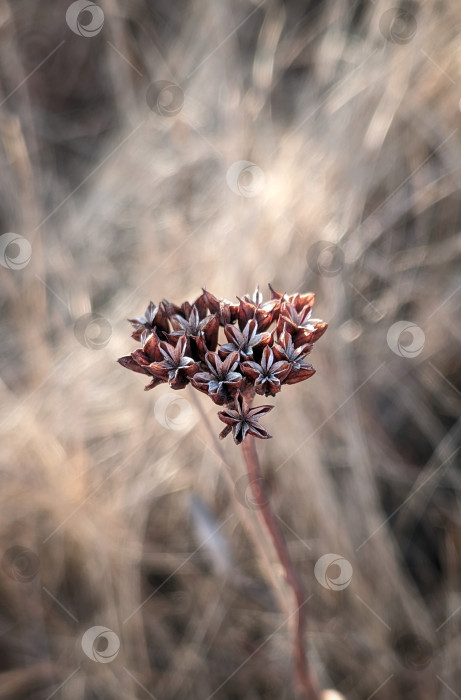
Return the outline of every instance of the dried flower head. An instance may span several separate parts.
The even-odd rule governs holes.
[[[209,395],[213,402],[224,407],[217,415],[226,426],[219,437],[224,437],[232,431],[235,442],[239,445],[248,434],[263,439],[271,437],[258,422],[259,418],[274,407],[270,406],[251,407],[254,394],[273,396],[279,393],[283,386],[300,382],[312,376],[316,371],[305,359],[327,327],[327,323],[311,317],[315,297],[313,293],[287,295],[276,291],[269,285],[271,296],[265,303],[258,287],[253,296],[245,295],[235,304],[217,297],[205,290],[192,304],[186,301],[179,306],[163,300],[158,307],[150,302],[144,316],[129,320],[134,328],[132,337],[141,343],[143,347],[118,360],[121,365],[135,372],[147,375],[152,381],[144,388],[149,389],[167,381],[172,389],[181,389],[190,383],[193,388]],[[222,343],[218,343],[220,331],[225,337]]]

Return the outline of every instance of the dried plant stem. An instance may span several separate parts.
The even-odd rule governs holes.
[[[304,648],[304,640],[306,625],[306,603],[302,586],[288,552],[284,538],[276,521],[264,491],[259,461],[253,436],[247,435],[241,446],[243,452],[247,475],[255,501],[263,506],[250,512],[235,500],[243,523],[264,563],[264,568],[272,584],[282,610],[287,608],[287,600],[281,588],[280,577],[277,577],[273,564],[268,555],[268,550],[275,553],[280,562],[287,583],[294,595],[293,609],[287,611],[293,624],[293,644],[296,679],[299,695],[302,700],[319,700],[319,694],[312,672],[309,668]],[[235,484],[231,466],[227,462],[220,443],[195,392],[190,393],[191,399],[200,415],[225,469],[223,473],[229,488],[233,493]],[[255,520],[250,516],[256,514],[259,517]]]
[[[234,505],[238,512],[241,521],[247,533],[250,537],[260,557],[264,573],[271,584],[281,609],[286,608],[286,599],[281,588],[279,578],[274,570],[273,563],[271,556],[273,549],[272,540],[270,544],[270,553],[268,552],[267,539],[267,528],[256,515],[254,510],[250,511],[235,498],[235,471],[226,459],[222,446],[198,397],[196,391],[190,391],[190,397],[200,415],[223,466],[223,475],[230,493],[234,501]]]
[[[319,700],[319,693],[316,682],[309,667],[304,647],[304,640],[307,620],[306,611],[306,602],[303,588],[289,554],[285,540],[272,511],[270,503],[265,494],[260,466],[254,438],[248,434],[241,445],[247,469],[248,478],[255,501],[258,505],[258,512],[272,541],[284,573],[287,582],[293,591],[295,609],[290,614],[294,618],[293,633],[293,650],[297,688],[300,696],[303,700]]]

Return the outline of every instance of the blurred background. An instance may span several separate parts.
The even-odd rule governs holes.
[[[281,292],[316,292],[314,315],[330,325],[311,355],[316,376],[277,395],[276,407],[263,421],[274,438],[258,445],[269,496],[309,597],[307,651],[323,688],[334,688],[349,700],[443,700],[461,696],[460,444],[461,144],[461,12],[457,0],[394,3],[383,0],[266,1],[118,0],[0,0],[0,293],[1,315],[0,699],[294,699],[289,631],[271,587],[270,569],[252,544],[246,521],[258,514],[248,491],[238,449],[229,437],[222,445],[226,467],[189,392],[143,391],[144,378],[123,370],[115,360],[137,348],[126,319],[142,315],[149,301],[194,301],[203,287],[230,300],[270,283]],[[222,428],[212,403],[198,396],[216,435]]]

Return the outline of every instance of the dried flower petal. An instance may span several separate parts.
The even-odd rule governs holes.
[[[143,366],[136,361],[132,356],[124,356],[117,360],[122,366],[135,372],[145,374],[149,374],[145,366]]]

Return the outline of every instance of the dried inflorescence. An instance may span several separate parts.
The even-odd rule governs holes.
[[[122,366],[150,377],[147,390],[167,381],[172,389],[182,389],[189,383],[196,389],[209,395],[215,404],[226,407],[217,414],[226,426],[219,437],[224,438],[231,430],[237,445],[249,434],[264,439],[271,437],[258,422],[259,417],[271,410],[273,406],[250,407],[254,395],[275,396],[284,385],[297,383],[309,378],[316,371],[305,359],[328,326],[325,322],[311,318],[314,293],[283,295],[270,287],[270,300],[264,302],[258,287],[252,297],[246,295],[235,304],[217,297],[205,290],[192,304],[185,302],[179,306],[163,300],[157,308],[151,301],[145,312],[145,316],[129,320],[134,328],[132,337],[143,345],[129,355],[118,360]],[[219,344],[220,326],[227,341]]]

